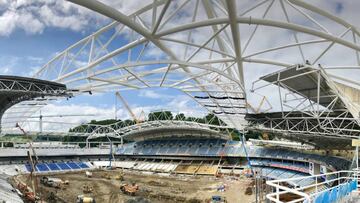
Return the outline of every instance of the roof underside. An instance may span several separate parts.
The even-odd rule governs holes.
[[[31,78],[21,77],[15,76],[1,75],[0,78],[0,119],[1,119],[5,111],[15,104],[25,101],[32,100],[36,98],[43,98],[51,96],[67,96],[66,90],[66,86],[62,84],[49,81],[42,80]]]
[[[319,70],[308,67],[295,66],[286,69],[260,78],[265,81],[278,85],[280,82],[282,86],[286,86],[291,91],[304,97],[314,102],[317,102],[318,94],[318,80],[320,83],[319,90],[319,102],[321,106],[325,107],[329,105],[333,101],[336,96],[332,88],[324,74],[322,74]],[[338,101],[335,106],[339,109],[344,109],[346,105]]]
[[[211,138],[228,139],[230,138],[226,135],[219,132],[214,131],[210,129],[185,128],[183,127],[170,126],[166,127],[167,126],[163,126],[161,127],[160,127],[149,129],[135,131],[127,134],[125,138],[126,140],[135,141],[139,141],[151,139],[173,138],[190,137],[201,138]]]
[[[276,72],[259,78],[277,86],[283,90],[287,91],[288,98],[282,97],[282,105],[291,109],[280,112],[275,112],[255,114],[247,114],[245,119],[249,121],[250,125],[249,129],[268,131],[273,132],[288,139],[294,140],[310,144],[322,148],[345,148],[351,146],[351,139],[355,139],[358,137],[360,130],[358,119],[359,113],[359,100],[360,92],[358,89],[332,81],[324,71],[320,68],[316,69],[312,67],[296,65],[278,72]]]
[[[279,136],[287,139],[304,143],[312,145],[318,147],[318,148],[339,149],[349,148],[351,145],[351,138],[342,137],[329,134],[319,127],[318,126],[317,130],[324,133],[308,133],[294,130],[294,131],[287,130],[297,125],[301,129],[311,128],[317,126],[318,120],[300,112],[292,112],[289,116],[291,117],[286,121],[282,118],[283,112],[272,112],[274,113],[252,114],[247,114],[245,119],[249,121],[253,124],[262,124],[260,125],[254,125],[249,127],[248,129],[264,132],[270,132],[274,133]],[[351,127],[354,129],[360,130],[360,126],[349,126],[350,121],[344,120],[339,120],[337,121],[333,121],[335,125],[340,125],[339,129],[344,128]],[[284,112],[284,114],[288,114],[290,112]]]

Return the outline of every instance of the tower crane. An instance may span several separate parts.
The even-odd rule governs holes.
[[[71,117],[88,116],[98,116],[95,114],[67,114],[51,115],[42,115],[42,114],[40,110],[40,114],[35,116],[31,116],[28,118],[39,118],[39,132],[42,133],[43,131],[43,118],[56,118]]]

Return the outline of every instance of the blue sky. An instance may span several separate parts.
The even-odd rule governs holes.
[[[1,36],[0,34],[0,74],[9,75],[16,75],[30,77],[43,65],[58,53],[95,31],[102,26],[110,22],[109,20],[103,20],[101,25],[90,26],[81,30],[74,30],[67,28],[52,26],[45,27],[40,33],[31,33],[21,28],[15,28],[11,33]],[[135,91],[137,90],[121,92],[124,97],[136,113],[140,114],[141,109],[147,112],[159,109],[174,109],[173,105],[177,106],[185,110],[196,104],[176,89],[151,88],[153,89]],[[83,113],[94,113],[98,115],[98,119],[113,118],[114,114],[115,97],[113,92],[80,96],[73,98],[68,101],[64,100],[58,101],[42,110],[42,114],[72,114],[74,110],[78,110],[83,108]],[[122,107],[121,103],[117,101],[119,112],[117,113],[119,118],[129,118],[129,114]],[[73,118],[71,122],[84,122],[94,118]],[[179,99],[183,101],[174,102]]]
[[[23,0],[14,1],[10,0],[0,0],[0,74],[31,76],[43,65],[58,53],[112,21],[96,13],[62,0],[33,0],[29,1]],[[199,107],[191,99],[174,89],[153,88],[139,91],[126,91],[121,93],[138,114],[142,110],[151,111],[163,108],[198,114],[196,111]],[[114,93],[102,93],[100,94],[79,96],[68,101],[56,102],[46,107],[44,111],[50,114],[69,114],[75,111],[100,114],[99,119],[114,117]],[[316,0],[307,2],[331,12],[355,25],[359,25],[358,16],[359,1]],[[266,44],[275,45],[277,43],[284,44],[283,38],[292,38],[292,32],[285,33],[267,32],[267,37],[260,36],[256,41],[256,46],[252,44],[249,49],[254,48],[261,48],[260,46]],[[245,67],[245,76],[253,81],[260,76],[273,71],[267,67],[261,67],[257,64]],[[127,15],[139,6],[137,1],[114,1],[102,0],[118,8]],[[281,60],[285,58],[292,62],[297,62],[299,54],[294,54],[290,51],[285,54],[270,54],[265,56]],[[274,8],[272,14],[275,19],[284,18],[283,14]],[[118,113],[118,117],[126,119],[130,116],[121,108]],[[335,27],[331,30],[332,26],[323,22],[329,29],[337,34],[343,32]],[[309,23],[298,16],[294,21],[305,24]],[[85,122],[87,118],[78,118],[70,120],[74,122]],[[335,61],[334,57],[329,57],[331,62]],[[119,44],[127,42],[119,40]],[[250,29],[244,32],[250,33]],[[320,22],[325,19],[319,18]],[[256,16],[256,12],[251,14]],[[250,83],[245,85],[250,87]]]

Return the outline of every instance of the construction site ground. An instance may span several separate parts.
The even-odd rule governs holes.
[[[92,171],[93,175],[91,178],[87,177],[84,171],[47,175],[48,177],[57,178],[64,180],[69,180],[69,184],[60,189],[44,186],[40,182],[41,175],[37,175],[39,188],[38,190],[42,193],[42,199],[48,202],[65,202],[67,203],[76,202],[77,196],[82,194],[95,198],[96,202],[107,203],[147,202],[156,203],[168,203],[172,202],[177,203],[186,203],[208,202],[211,197],[215,195],[226,197],[227,202],[234,203],[253,202],[256,196],[245,194],[246,188],[251,187],[251,180],[244,177],[222,177],[218,178],[211,176],[168,175],[164,174],[154,174],[131,171],[113,170],[109,171],[100,170],[98,171]],[[120,190],[120,185],[126,183],[130,184],[135,183],[139,186],[139,191],[133,196],[123,194]],[[17,178],[30,185],[29,175],[19,175]],[[85,194],[83,192],[84,184],[93,187],[93,192]],[[122,173],[125,180],[121,181],[115,177]],[[50,193],[53,193],[56,199],[52,201],[49,200]],[[218,187],[225,185],[225,191],[218,191]]]

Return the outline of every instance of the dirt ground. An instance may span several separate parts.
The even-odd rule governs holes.
[[[55,202],[65,202],[67,203],[76,202],[76,197],[82,194],[93,197],[99,203],[125,203],[129,202],[174,203],[198,203],[207,202],[214,195],[218,195],[226,197],[228,203],[242,203],[253,202],[255,199],[254,195],[246,195],[245,190],[250,185],[251,179],[227,177],[217,178],[210,176],[194,176],[174,175],[148,174],[130,171],[110,170],[112,171],[93,171],[93,177],[89,178],[85,176],[85,172],[71,172],[64,174],[47,175],[48,177],[59,178],[63,180],[69,180],[70,183],[62,189],[57,189],[45,186],[39,183],[39,190],[42,194],[43,199],[46,200],[50,193],[54,193],[57,198]],[[135,196],[126,195],[121,192],[119,188],[122,183],[136,183],[140,189]],[[83,185],[90,185],[94,188],[93,193],[83,194]],[[124,180],[120,181],[115,178],[120,172],[124,173]],[[226,185],[224,193],[216,189],[221,185]],[[27,176],[18,176],[19,179],[29,183]],[[104,174],[110,174],[110,179],[104,177]],[[36,178],[40,179],[41,175]]]

